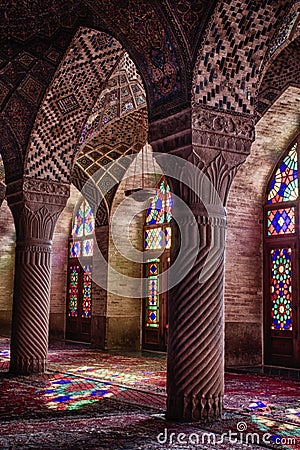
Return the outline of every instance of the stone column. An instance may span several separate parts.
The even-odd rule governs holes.
[[[6,187],[4,183],[2,182],[0,182],[0,207],[5,197]]]
[[[10,372],[16,374],[23,374],[40,373],[46,370],[48,347],[48,338],[50,295],[52,238],[56,222],[66,203],[69,193],[69,185],[53,182],[24,178],[26,179],[7,185],[7,199],[14,218],[16,229],[16,252],[11,344],[11,353]]]
[[[200,198],[184,185],[184,179],[196,177],[187,166],[179,176],[179,181],[174,183],[173,190],[182,198],[192,211],[196,220],[197,228],[186,221],[182,230],[185,246],[181,255],[180,266],[184,267],[189,263],[191,251],[196,241],[195,235],[199,233],[200,240],[198,254],[191,270],[176,286],[170,293],[169,310],[169,331],[167,377],[167,417],[173,420],[196,421],[220,417],[223,409],[224,379],[224,318],[223,295],[225,233],[226,220],[224,208],[230,185],[238,168],[249,153],[251,144],[254,138],[254,118],[235,116],[231,114],[215,112],[198,107],[191,112],[185,111],[180,117],[170,117],[150,126],[151,143],[155,151],[163,151],[180,156],[189,162],[205,176],[208,183],[202,183]],[[179,242],[175,232],[174,253]],[[197,177],[192,182],[198,185],[201,179]]]

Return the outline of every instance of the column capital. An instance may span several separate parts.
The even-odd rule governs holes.
[[[224,152],[232,152],[247,156],[250,152],[251,146],[255,138],[255,118],[251,115],[239,115],[234,113],[217,111],[199,106],[194,106],[192,114],[193,142],[193,146],[215,149]]]
[[[155,122],[150,123],[149,130],[149,140],[155,153],[157,152],[176,155],[190,162],[205,174],[218,194],[222,202],[226,204],[229,189],[236,173],[241,164],[245,161],[250,152],[251,146],[255,138],[255,118],[251,115],[243,115],[233,112],[217,111],[211,108],[196,105],[181,112]],[[190,199],[188,203],[194,201]]]
[[[250,152],[251,146],[255,138],[255,124],[254,117],[249,115],[245,116],[239,115],[233,113],[221,112],[197,106],[193,110],[192,125],[193,129],[192,144],[192,150],[187,159],[204,172],[218,193],[222,202],[225,206],[231,184],[237,171],[240,166],[246,159]]]
[[[17,245],[23,248],[31,248],[36,250],[40,247],[43,252],[42,246],[51,244],[52,237],[55,225],[58,218],[65,206],[69,195],[69,185],[55,182],[28,178],[22,179],[7,185],[6,196],[9,205],[14,217],[16,227]]]
[[[70,194],[70,185],[65,183],[57,182],[50,180],[43,180],[26,177],[8,184],[6,188],[6,193],[8,204],[13,205],[20,203],[28,204],[45,204],[55,206],[62,206],[64,207]]]

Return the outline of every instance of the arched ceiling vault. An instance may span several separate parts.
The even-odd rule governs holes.
[[[250,0],[245,1],[227,2],[219,1],[216,6],[210,28],[196,64],[193,86],[193,105],[245,115],[254,115],[259,77],[264,68],[264,58],[277,35],[277,31],[282,25],[294,1],[268,1],[254,2]],[[284,25],[289,26],[288,20]]]
[[[102,225],[107,223],[108,214],[116,189],[128,166],[129,161],[124,156],[138,152],[147,141],[148,126],[145,91],[140,77],[134,64],[127,54],[125,53],[105,84],[83,128],[79,142],[79,150],[72,174],[72,181],[80,191],[86,182],[96,173],[101,174],[98,186],[98,191],[104,198],[98,211],[97,218],[97,223]],[[111,186],[108,193],[104,196],[107,186]]]
[[[256,92],[259,73],[262,69],[263,60],[285,16],[296,1],[266,0],[260,1],[242,0],[238,2],[174,0],[124,0],[120,1],[94,0],[20,0],[16,2],[11,0],[0,3],[0,148],[6,167],[6,180],[11,181],[20,177],[25,163],[28,176],[68,182],[79,136],[69,134],[70,121],[77,117],[74,123],[80,131],[85,119],[91,111],[100,89],[93,88],[106,80],[110,73],[103,75],[103,67],[108,65],[111,70],[126,49],[136,64],[143,79],[147,95],[149,117],[151,121],[173,113],[190,104],[192,67],[197,55],[193,92],[195,105],[244,114],[254,114]],[[105,45],[96,33],[101,29],[113,36],[107,38],[114,48],[114,56],[104,49]],[[79,38],[79,25],[81,30],[92,29]],[[31,132],[30,149],[27,143]],[[74,35],[79,41],[74,45]]]
[[[26,175],[44,179],[53,179],[57,181],[68,182],[70,178],[70,173],[77,150],[77,146],[83,126],[112,72],[122,57],[124,52],[119,42],[105,33],[86,28],[80,28],[72,42],[55,76],[39,110],[31,136],[31,143],[26,156]]]
[[[265,58],[265,66],[262,72],[261,80],[258,93],[258,99],[256,111],[258,120],[266,113],[271,106],[289,86],[300,86],[300,23],[300,1],[296,1],[294,5],[286,15],[271,44]]]
[[[282,50],[272,62],[268,68],[261,83],[258,97],[257,114],[258,119],[264,115],[270,107],[289,86],[293,86],[300,87],[300,38],[298,37]]]

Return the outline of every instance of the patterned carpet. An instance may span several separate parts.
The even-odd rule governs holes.
[[[147,356],[110,353],[90,349],[85,346],[66,344],[51,345],[49,351],[49,365],[47,374],[27,377],[13,377],[8,373],[9,355],[9,340],[0,338],[0,381],[1,391],[0,414],[0,449],[18,449],[147,449],[151,450],[178,449],[256,449],[261,448],[300,449],[300,382],[256,374],[244,374],[226,373],[225,378],[225,411],[223,419],[200,425],[194,424],[175,424],[164,419],[166,395],[166,360],[164,355],[147,354]]]

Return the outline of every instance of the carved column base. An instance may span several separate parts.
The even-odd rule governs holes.
[[[171,420],[190,421],[195,421],[215,419],[220,417],[223,411],[223,395],[218,395],[214,397],[211,396],[207,397],[200,393],[196,394],[191,394],[187,395],[179,394],[175,395],[169,394],[167,402],[167,412],[166,417]]]
[[[13,355],[11,359],[10,369],[10,373],[14,374],[23,375],[27,375],[37,373],[42,373],[46,371],[47,361],[47,357],[45,357],[38,359],[35,357],[24,356],[18,355]]]

